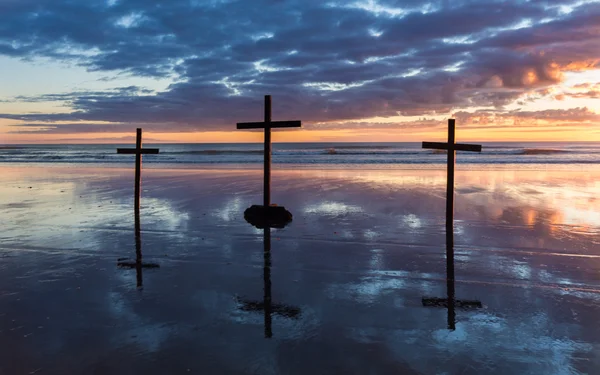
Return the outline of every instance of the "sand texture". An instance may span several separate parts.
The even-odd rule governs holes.
[[[456,308],[456,330],[449,330],[445,306],[423,306],[422,297],[446,297],[444,212],[445,206],[445,170],[274,170],[271,202],[285,206],[294,216],[287,228],[271,230],[270,252],[265,254],[264,233],[243,220],[244,209],[261,202],[262,175],[256,170],[144,170],[142,174],[141,241],[142,260],[160,267],[117,267],[118,261],[136,261],[133,206],[133,173],[131,168],[1,167],[0,178],[0,374],[590,374],[600,370],[600,246],[598,242],[600,226],[600,173],[583,171],[458,171],[456,178],[455,249],[456,299],[481,301],[482,308]]]

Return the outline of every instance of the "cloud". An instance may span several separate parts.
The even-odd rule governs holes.
[[[543,126],[546,130],[548,125],[575,126],[583,126],[581,125],[595,126],[600,120],[600,115],[584,107],[576,108],[564,110],[563,109],[535,111],[490,111],[484,110],[472,112],[460,111],[453,115],[461,126],[482,128],[486,127],[527,126]]]
[[[117,1],[93,0],[82,2],[62,0],[5,1],[0,3],[0,54],[25,59],[48,58],[78,64],[92,71],[158,78],[170,77],[173,82],[165,91],[157,92],[138,87],[121,88],[100,92],[50,93],[35,97],[18,97],[10,99],[22,102],[58,101],[69,105],[71,112],[58,114],[0,114],[0,118],[26,122],[57,123],[39,132],[94,131],[95,127],[63,123],[68,122],[111,122],[111,131],[128,131],[139,124],[161,131],[195,131],[233,129],[235,122],[258,120],[262,118],[262,95],[273,94],[273,119],[300,119],[310,123],[408,115],[424,116],[479,107],[500,108],[563,82],[565,72],[600,69],[600,7],[598,1],[508,1],[470,0],[406,1],[378,0],[353,2],[305,0],[245,2],[241,1],[139,0]],[[597,97],[595,88],[587,97]]]

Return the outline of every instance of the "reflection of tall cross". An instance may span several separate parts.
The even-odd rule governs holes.
[[[453,232],[454,196],[454,180],[455,160],[456,152],[457,150],[464,151],[481,152],[482,146],[480,145],[468,144],[459,144],[455,143],[455,119],[448,119],[448,143],[428,142],[422,142],[422,148],[445,150],[447,150],[447,183],[446,206],[446,230],[447,242],[453,243],[453,239],[447,241]]]
[[[422,298],[422,304],[426,307],[446,307],[448,310],[448,315],[447,319],[448,329],[455,330],[455,307],[464,308],[482,308],[482,303],[477,300],[455,300],[455,287],[454,264],[454,251],[453,242],[447,242],[446,255],[446,274],[447,298],[432,298],[426,297]]]
[[[237,129],[253,129],[264,128],[264,182],[263,205],[265,207],[269,207],[271,203],[270,200],[271,163],[271,155],[272,151],[271,142],[271,128],[278,128],[301,127],[301,121],[271,121],[271,95],[265,95],[264,118],[264,122],[259,122],[237,123]]]
[[[136,148],[118,148],[117,151],[118,154],[136,154],[135,167],[135,206],[138,210],[140,206],[140,198],[141,174],[141,170],[142,154],[159,154],[159,149],[155,148],[142,149],[142,129],[137,127],[136,136]]]
[[[293,306],[282,304],[272,304],[271,291],[271,235],[270,228],[266,227],[264,230],[264,259],[263,274],[264,290],[263,301],[261,302],[239,299],[239,302],[242,304],[241,309],[244,311],[258,311],[263,310],[264,314],[264,320],[265,338],[272,338],[272,314],[277,314],[289,318],[297,318],[300,313],[300,309]]]

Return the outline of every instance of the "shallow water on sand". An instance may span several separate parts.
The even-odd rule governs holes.
[[[273,202],[285,205],[294,215],[294,221],[283,230],[272,229],[270,257],[263,256],[263,232],[244,222],[243,209],[261,201],[262,172],[255,170],[144,170],[141,218],[143,262],[160,264],[160,268],[126,269],[117,267],[118,258],[135,259],[132,170],[115,168],[2,168],[0,173],[0,374],[309,374],[594,374],[600,366],[600,243],[599,172],[537,171],[458,171],[456,179],[455,246],[456,299],[481,301],[483,308],[456,309],[455,330],[448,329],[446,307],[423,307],[422,297],[446,297],[444,210],[445,172],[441,170],[416,171],[338,170],[280,170],[273,173]],[[271,282],[271,319],[265,319],[265,285]]]

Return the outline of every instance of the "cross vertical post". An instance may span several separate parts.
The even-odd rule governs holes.
[[[456,152],[454,147],[449,147],[455,145],[455,119],[448,119],[448,136],[447,167],[447,183],[446,206],[446,230],[447,244],[450,243],[449,248],[453,249],[453,224],[454,202],[454,180],[455,162]]]
[[[271,135],[271,118],[272,114],[271,109],[271,95],[265,95],[264,112],[264,124],[265,122],[264,131],[264,178],[263,199],[263,203],[264,207],[269,207],[271,202],[270,201],[271,169],[271,158],[272,154]]]
[[[136,151],[135,170],[135,209],[139,211],[140,206],[141,184],[141,167],[142,157],[141,153],[142,143],[142,129],[137,127],[136,132],[136,147]]]
[[[247,130],[250,129],[264,129],[264,175],[263,200],[264,214],[266,215],[271,203],[270,191],[271,179],[271,158],[272,154],[271,131],[274,128],[280,128],[301,127],[301,121],[272,121],[271,100],[271,95],[265,95],[264,100],[264,122],[255,122],[237,123],[237,129]]]

